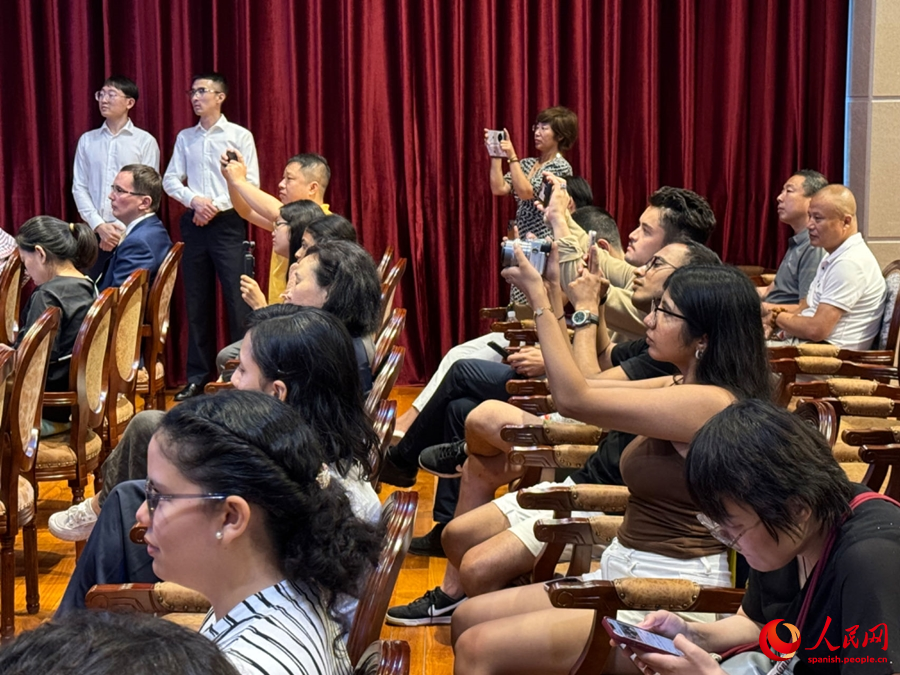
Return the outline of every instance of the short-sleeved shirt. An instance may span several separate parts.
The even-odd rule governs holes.
[[[810,317],[815,314],[819,304],[827,304],[845,311],[826,340],[830,343],[846,349],[858,350],[871,348],[873,341],[879,332],[886,298],[886,285],[877,261],[860,234],[856,233],[823,259],[807,295],[807,306],[800,315]]]
[[[24,311],[18,338],[19,343],[28,330],[48,307],[58,307],[61,311],[60,325],[51,353],[45,391],[66,391],[69,387],[69,374],[72,351],[82,323],[95,299],[95,288],[90,279],[66,276],[57,276],[37,287],[29,299]],[[43,414],[45,418],[57,421],[67,421],[71,410],[62,407],[45,409]]]
[[[352,669],[344,641],[339,639],[340,627],[329,615],[318,590],[304,584],[282,581],[243,600],[217,622],[212,609],[205,619],[199,632],[212,640],[243,675],[349,675]]]
[[[796,664],[794,674],[815,673],[819,675],[880,675],[900,672],[900,509],[885,500],[871,500],[859,505],[840,528],[832,551],[822,571],[801,632],[801,645],[797,655],[804,662]],[[783,568],[770,572],[751,571],[742,607],[751,620],[764,624],[776,618],[796,625],[805,592],[800,586],[796,558]],[[875,663],[807,663],[808,658],[872,658]],[[855,495],[869,492],[863,485],[853,485]],[[857,647],[853,641],[845,642],[853,628]],[[871,642],[883,630],[881,642]],[[879,658],[888,658],[888,663],[877,663]]]
[[[611,429],[600,442],[596,452],[590,456],[584,466],[572,475],[572,480],[577,483],[620,485],[624,483],[619,467],[621,455],[625,448],[636,436]],[[615,345],[611,353],[612,366],[621,366],[630,380],[650,379],[664,375],[674,375],[679,372],[673,364],[658,361],[649,356],[646,340],[644,338]]]
[[[805,298],[816,274],[820,263],[825,254],[823,248],[810,246],[809,231],[804,228],[801,232],[791,237],[789,241],[788,249],[777,271],[772,288],[763,300],[768,303],[780,305],[794,305],[799,303],[801,298]]]

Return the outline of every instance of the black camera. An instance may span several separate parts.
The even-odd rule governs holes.
[[[255,246],[255,242],[249,241],[244,241],[242,244],[243,260],[243,274],[255,279],[255,258],[254,254]]]

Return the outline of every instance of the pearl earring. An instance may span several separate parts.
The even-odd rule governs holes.
[[[217,540],[222,540],[224,535],[222,531],[217,531],[216,535],[215,535]]]

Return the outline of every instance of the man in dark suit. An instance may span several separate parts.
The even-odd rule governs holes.
[[[158,172],[150,166],[138,164],[124,166],[114,179],[109,197],[113,215],[126,226],[120,241],[97,283],[98,290],[121,285],[136,269],[149,269],[151,283],[172,245],[169,235],[156,213],[160,203],[162,192],[162,180]]]

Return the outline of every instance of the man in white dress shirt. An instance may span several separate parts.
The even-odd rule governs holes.
[[[98,273],[102,270],[110,252],[117,246],[125,229],[124,225],[113,215],[108,197],[113,181],[123,166],[133,164],[143,164],[159,170],[160,153],[156,139],[149,133],[136,127],[128,115],[140,96],[135,81],[123,76],[113,75],[106,79],[100,90],[95,93],[101,115],[106,121],[99,127],[80,136],[76,151],[73,175],[73,194],[81,219],[93,229],[98,236],[101,250],[108,253],[100,255],[93,269]]]
[[[887,287],[877,261],[858,231],[855,197],[844,185],[828,185],[817,192],[810,200],[807,225],[811,246],[823,248],[826,253],[820,264],[806,296],[795,310],[774,307],[764,317],[780,344],[803,342],[827,342],[845,349],[861,350],[870,349],[881,325]]]
[[[201,393],[203,384],[213,375],[216,354],[215,277],[219,279],[228,316],[229,339],[232,343],[242,337],[249,306],[241,299],[240,280],[243,260],[242,243],[247,237],[247,224],[234,209],[220,166],[220,156],[229,150],[238,150],[247,166],[247,181],[259,187],[258,161],[253,136],[248,130],[227,120],[220,110],[229,90],[225,77],[217,72],[195,76],[188,94],[194,113],[201,119],[196,126],[183,130],[178,134],[173,154],[164,176],[163,187],[167,194],[188,208],[180,220],[181,234],[185,245],[182,263],[189,333],[187,367],[187,386],[174,397],[180,401]]]

